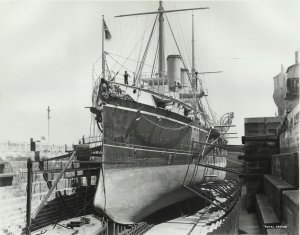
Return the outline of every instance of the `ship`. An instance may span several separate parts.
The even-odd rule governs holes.
[[[164,30],[166,21],[170,27],[166,14],[178,11],[192,11],[208,9],[207,7],[175,10],[165,10],[162,1],[159,1],[159,7],[157,11],[120,15],[116,17],[126,17],[151,14],[156,15],[144,54],[131,84],[126,81],[118,83],[111,72],[107,70],[106,61],[107,53],[104,48],[105,36],[111,36],[103,16],[102,41],[102,73],[97,79],[93,92],[91,111],[94,116],[94,121],[102,136],[102,166],[94,200],[94,205],[96,209],[104,213],[115,222],[122,224],[133,224],[141,221],[148,216],[161,209],[176,203],[196,196],[197,191],[192,188],[208,182],[224,180],[226,172],[222,170],[226,165],[226,148],[224,147],[227,143],[225,136],[232,123],[233,113],[227,113],[219,120],[212,114],[209,105],[204,105],[207,99],[199,74],[195,69],[194,56],[194,25],[192,29],[192,67],[188,68],[176,42],[178,53],[169,55],[165,59],[165,37]],[[148,77],[142,76],[142,72],[154,28],[158,25],[159,34],[156,55],[158,61],[157,72]],[[213,166],[207,169],[206,165]]]

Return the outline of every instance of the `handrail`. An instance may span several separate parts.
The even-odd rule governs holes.
[[[33,215],[31,220],[33,221],[36,217],[38,214],[42,209],[46,203],[46,202],[57,185],[59,181],[65,172],[67,168],[72,161],[75,155],[75,150],[71,155],[67,163],[64,167],[63,169],[58,176],[52,186],[49,190],[47,194],[37,209]]]

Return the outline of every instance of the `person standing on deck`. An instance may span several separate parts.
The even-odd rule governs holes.
[[[128,71],[125,71],[124,78],[124,84],[128,85],[128,78],[130,75],[126,72]]]

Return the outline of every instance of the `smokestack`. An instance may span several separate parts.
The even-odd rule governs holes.
[[[297,50],[295,53],[295,63],[298,64],[299,63],[298,60],[298,55],[299,51]]]

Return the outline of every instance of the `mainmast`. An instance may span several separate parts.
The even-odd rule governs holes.
[[[163,10],[164,12],[162,1],[159,1],[159,6],[158,10],[159,14],[159,57],[158,70],[159,78],[163,78],[165,74],[165,63],[164,46],[164,23]]]

